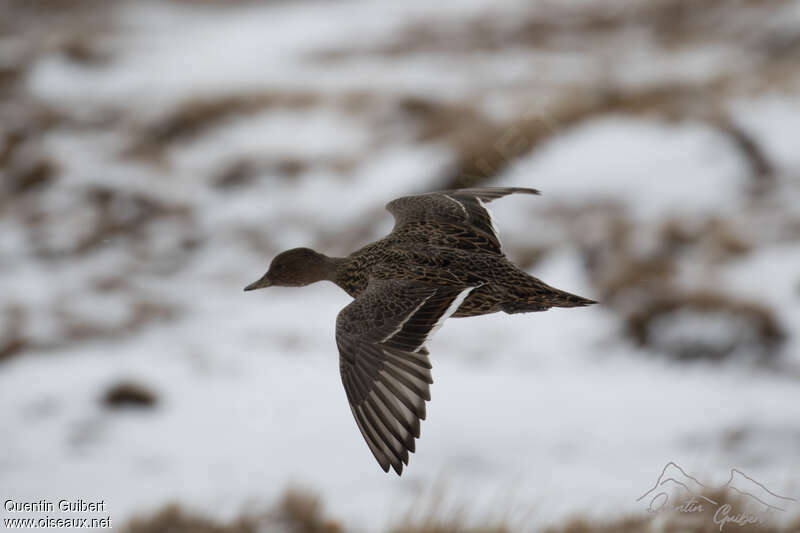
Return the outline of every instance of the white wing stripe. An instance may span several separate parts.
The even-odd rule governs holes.
[[[469,287],[459,293],[448,308],[431,329],[426,336],[420,348],[424,346],[432,337],[450,316],[454,314],[468,296],[476,287]]]
[[[420,304],[409,313],[396,329],[379,342],[385,343],[401,331],[406,324],[427,302],[435,293],[435,292],[430,295],[424,298]]]

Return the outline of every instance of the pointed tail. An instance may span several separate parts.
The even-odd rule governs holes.
[[[560,307],[565,308],[589,306],[598,302],[549,286],[540,280],[532,277],[529,286],[510,289],[509,299],[502,305],[503,311],[510,314],[540,311],[544,311],[553,307]]]

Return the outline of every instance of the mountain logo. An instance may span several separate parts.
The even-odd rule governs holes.
[[[714,522],[720,525],[720,530],[728,523],[736,523],[740,525],[751,523],[764,524],[763,515],[774,512],[784,512],[797,500],[778,494],[738,469],[731,469],[728,481],[723,485],[712,490],[688,473],[675,462],[670,461],[665,465],[652,488],[637,498],[637,502],[645,501],[648,505],[647,511],[653,513],[669,510],[685,513],[701,513],[707,510],[714,512]],[[739,496],[737,503],[746,507],[737,514],[732,512],[733,508],[731,504],[718,500],[724,497],[729,491]]]

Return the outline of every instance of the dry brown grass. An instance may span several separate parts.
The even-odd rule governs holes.
[[[389,533],[508,533],[520,529],[519,520],[516,525],[511,525],[508,518],[511,507],[501,508],[505,504],[500,503],[501,511],[495,509],[493,516],[485,515],[478,518],[467,503],[448,500],[446,486],[436,484],[430,491],[420,494],[417,499],[403,516],[389,529]],[[507,516],[497,516],[498,512]]]
[[[423,524],[416,524],[401,526],[391,530],[390,533],[511,533],[513,530],[503,525],[469,525],[457,521],[441,520],[443,521]]]
[[[31,240],[40,258],[47,260],[56,260],[86,255],[99,249],[108,246],[115,240],[125,239],[127,243],[141,242],[147,238],[149,226],[157,222],[168,222],[189,230],[192,213],[188,206],[167,202],[145,193],[124,191],[120,189],[96,185],[86,187],[81,193],[77,202],[69,208],[81,212],[81,219],[85,221],[81,232],[74,235],[72,239],[61,243],[57,246],[51,244],[46,236],[54,224],[63,223],[61,217],[77,216],[77,213],[54,213],[40,205],[25,214]]]
[[[25,309],[20,305],[11,304],[6,307],[1,315],[2,319],[2,326],[0,326],[0,363],[22,353],[29,347],[30,341],[24,336],[24,329],[26,318]]]
[[[249,518],[241,518],[231,524],[222,524],[208,518],[187,511],[176,505],[169,505],[152,516],[136,518],[123,527],[122,532],[127,533],[257,533],[261,531],[256,520]]]
[[[109,339],[138,333],[147,326],[156,323],[164,323],[174,320],[178,315],[178,309],[167,303],[144,300],[131,301],[129,315],[119,322],[111,323],[100,323],[76,314],[65,305],[56,305],[55,315],[62,327],[62,345],[101,339]]]
[[[224,523],[212,519],[186,510],[176,505],[169,505],[151,516],[136,518],[123,527],[123,533],[301,533],[343,533],[344,531],[338,523],[325,517],[321,500],[313,493],[293,489],[286,492],[272,511],[243,516],[232,522]]]
[[[723,294],[708,292],[666,294],[651,300],[629,315],[626,320],[627,333],[640,345],[670,354],[680,360],[704,359],[709,360],[721,360],[733,354],[749,354],[764,362],[774,358],[788,335],[775,315],[766,307],[756,302],[738,300]],[[712,342],[693,338],[672,338],[662,339],[658,330],[664,326],[663,320],[673,317],[680,313],[690,313],[695,320],[705,316],[717,322],[726,323],[725,338],[716,339]]]
[[[629,258],[618,261],[614,269],[600,282],[601,296],[602,300],[612,304],[637,297],[638,295],[649,296],[668,292],[677,267],[668,258]]]
[[[0,317],[0,362],[31,352],[47,353],[83,343],[98,340],[108,340],[133,335],[154,324],[163,324],[176,319],[180,313],[177,307],[167,303],[148,300],[140,296],[131,298],[131,294],[121,293],[120,297],[128,299],[129,309],[127,315],[117,321],[100,321],[87,317],[71,308],[68,299],[59,299],[40,320],[48,320],[55,324],[54,333],[50,337],[42,338],[31,337],[26,331],[27,323],[27,311],[21,304],[14,304],[7,307]],[[112,287],[106,290],[114,291],[121,290],[125,285]],[[103,292],[102,287],[98,291]]]
[[[101,399],[102,405],[109,409],[131,408],[144,409],[152,408],[156,406],[158,402],[158,395],[148,387],[140,383],[129,381],[123,381],[112,385],[105,391]]]
[[[19,82],[23,79],[24,70],[22,67],[14,65],[2,65],[0,68],[0,97],[6,97],[14,92],[17,88]]]
[[[424,113],[416,113],[422,123],[420,140],[445,139],[455,148],[457,155],[455,162],[445,179],[447,189],[476,185],[490,180],[500,174],[517,158],[529,153],[556,133],[560,133],[590,119],[612,114],[640,116],[663,121],[691,120],[705,123],[730,140],[731,146],[738,151],[748,164],[754,189],[763,192],[774,184],[774,167],[757,139],[730,118],[721,108],[721,102],[733,81],[724,77],[700,85],[668,84],[640,89],[608,88],[594,88],[590,91],[578,90],[565,94],[545,112],[531,112],[506,122],[494,122],[463,106],[428,102]]]
[[[443,52],[457,54],[496,52],[512,48],[546,49],[559,48],[579,48],[587,42],[602,42],[603,38],[622,31],[634,29],[641,34],[646,34],[655,42],[666,48],[722,42],[731,43],[742,50],[763,54],[794,53],[798,45],[796,32],[778,39],[763,23],[772,10],[780,7],[792,0],[776,0],[768,4],[754,0],[732,2],[728,0],[650,0],[642,2],[622,2],[591,4],[547,3],[525,13],[516,13],[514,19],[497,21],[483,14],[463,19],[456,25],[435,25],[423,20],[411,21],[388,42],[369,47],[342,47],[314,54],[318,60],[341,60],[357,55],[374,55],[392,58],[416,54]],[[751,17],[752,23],[744,28],[736,22],[744,16]]]
[[[456,152],[455,160],[442,179],[446,188],[473,186],[490,180],[500,174],[517,158],[527,154],[554,135],[592,118],[609,114],[627,114],[671,121],[691,119],[707,123],[729,139],[750,166],[754,180],[762,189],[772,183],[773,166],[755,138],[721,111],[720,101],[733,81],[723,77],[700,85],[674,83],[640,89],[627,89],[616,87],[592,87],[568,91],[544,112],[539,110],[519,114],[514,120],[498,121],[486,116],[473,101],[451,102],[417,96],[400,96],[394,103],[396,116],[402,121],[411,121],[418,143],[446,143]],[[142,129],[127,151],[128,155],[161,162],[165,150],[171,143],[192,138],[233,118],[268,109],[303,109],[321,105],[330,105],[354,113],[368,114],[382,101],[392,102],[393,96],[357,92],[340,94],[263,92],[250,94],[236,94],[194,99],[186,102]],[[248,182],[253,166],[251,161],[241,165],[235,163],[221,172],[214,180],[222,187]],[[314,162],[300,161],[300,168],[287,168],[287,176],[301,172]]]
[[[308,108],[318,103],[319,97],[317,93],[261,91],[263,92],[226,94],[204,97],[198,97],[183,102],[176,107],[146,126],[137,134],[133,143],[126,151],[126,156],[156,160],[160,160],[163,155],[163,151],[170,143],[190,139],[228,120],[271,108],[282,109],[301,109]]]
[[[649,533],[653,531],[651,528],[651,517],[640,516],[638,517],[628,517],[613,521],[596,520],[596,519],[591,520],[584,518],[576,518],[569,520],[562,525],[551,527],[544,530],[544,533]]]
[[[389,530],[389,533],[511,533],[516,529],[499,521],[479,521],[471,520],[457,516],[430,516],[420,521],[408,520],[407,522],[394,527]]]
[[[45,158],[41,158],[33,161],[23,162],[9,169],[8,170],[5,184],[6,192],[12,196],[16,196],[46,187],[54,181],[58,173],[58,166],[52,160]]]
[[[102,66],[110,62],[112,58],[109,51],[100,47],[92,36],[80,35],[73,35],[62,40],[59,44],[59,48],[64,57],[70,61],[86,67],[93,67]]]
[[[595,229],[603,235],[594,241],[586,242],[578,235],[575,240],[584,250],[588,258],[587,267],[603,301],[610,304],[623,306],[631,300],[641,297],[650,300],[675,291],[676,274],[684,260],[707,265],[712,268],[719,264],[744,257],[752,251],[754,246],[736,227],[730,220],[714,217],[701,220],[690,220],[678,218],[668,218],[659,224],[648,237],[651,248],[646,254],[636,251],[632,243],[644,228],[637,228],[616,214],[596,221]]]
[[[774,166],[756,138],[727,114],[724,104],[727,98],[753,89],[753,83],[777,84],[781,76],[797,80],[797,70],[773,52],[760,52],[765,43],[772,43],[795,61],[800,53],[800,35],[775,36],[755,22],[742,29],[739,18],[747,16],[758,22],[771,13],[758,3],[746,1],[733,3],[722,0],[699,2],[692,0],[659,0],[598,8],[590,6],[561,7],[557,3],[502,25],[482,16],[454,26],[434,26],[424,22],[414,22],[392,42],[371,50],[332,50],[319,55],[323,60],[337,60],[352,54],[377,54],[391,57],[417,53],[453,53],[504,50],[521,46],[539,49],[569,50],[577,34],[585,44],[595,42],[599,35],[611,35],[634,27],[646,31],[665,47],[681,47],[716,40],[729,46],[740,46],[761,57],[743,72],[729,70],[709,80],[694,83],[668,82],[636,89],[601,85],[597,82],[563,92],[545,112],[519,113],[515,119],[498,121],[486,117],[472,101],[447,102],[417,97],[400,99],[397,112],[416,121],[418,142],[444,141],[455,149],[456,160],[443,179],[445,188],[453,188],[476,185],[496,177],[516,158],[529,153],[554,134],[601,115],[614,114],[645,116],[659,120],[693,120],[705,123],[727,138],[748,164],[755,189],[761,192],[774,184]],[[738,33],[743,31],[751,37],[744,39]]]
[[[4,176],[0,182],[0,210],[4,204],[30,192],[41,190],[54,182],[59,175],[60,165],[41,148],[41,141],[43,134],[64,123],[65,117],[60,113],[38,102],[32,102],[25,99],[17,100],[9,98],[5,103],[0,92],[0,116],[4,117],[0,125],[0,175]],[[4,103],[13,108],[12,113],[4,113]]]
[[[584,518],[576,518],[568,521],[564,524],[546,529],[544,533],[717,533],[721,531],[743,533],[797,533],[800,529],[800,517],[786,523],[779,523],[775,518],[785,518],[753,507],[748,499],[730,490],[710,489],[703,492],[702,496],[717,502],[718,506],[707,504],[687,512],[690,507],[685,507],[683,511],[674,510],[624,517],[617,520],[591,520]],[[734,517],[742,513],[760,519],[762,523],[727,523],[720,527],[719,517],[715,523],[715,514],[722,505],[731,505],[727,516]],[[683,504],[690,500],[683,498],[676,505]]]
[[[575,205],[556,205],[539,214],[543,222],[560,228],[561,239],[572,243],[582,254],[587,275],[606,308],[618,314],[625,325],[624,333],[640,346],[682,361],[697,359],[717,361],[743,356],[742,361],[776,363],[788,334],[775,309],[757,298],[745,301],[719,287],[717,277],[729,263],[750,254],[757,245],[747,230],[747,220],[709,216],[666,217],[655,221],[634,223],[623,207],[612,203],[582,203]]]
[[[293,489],[286,492],[274,511],[270,515],[270,519],[276,524],[293,533],[340,533],[344,530],[337,522],[325,517],[322,501],[315,493]]]
[[[746,255],[752,251],[754,245],[735,227],[734,220],[712,217],[702,221],[690,221],[679,218],[668,218],[662,222],[657,235],[659,247],[662,253],[671,255],[693,250],[702,249],[715,261],[721,261],[739,258]]]
[[[388,533],[507,533],[539,531],[543,533],[718,533],[721,527],[714,520],[715,506],[708,504],[702,509],[695,512],[666,511],[655,514],[644,513],[612,519],[578,517],[566,520],[560,524],[537,529],[525,524],[511,525],[499,521],[478,521],[454,514],[438,511],[427,513],[425,518],[416,520],[406,518],[399,524],[388,529]],[[319,498],[312,493],[290,489],[272,511],[241,517],[230,523],[224,524],[186,511],[173,504],[149,517],[134,519],[122,529],[126,533],[321,533],[344,533],[353,530],[324,516]],[[762,518],[763,524],[726,524],[722,531],[744,533],[800,533],[800,518],[781,525],[772,519],[776,517],[751,508],[743,497],[730,491],[708,490],[703,495],[721,504],[731,505],[730,516],[745,512]]]
[[[305,158],[293,156],[269,157],[244,156],[222,164],[212,177],[211,182],[215,187],[225,190],[232,190],[247,186],[256,181],[258,177],[269,176],[273,179],[291,180],[306,172],[317,170],[327,170],[343,175],[352,171],[356,166],[357,162],[349,156],[338,156]]]

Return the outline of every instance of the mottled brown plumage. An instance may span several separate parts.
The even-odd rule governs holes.
[[[399,198],[386,205],[395,218],[395,226],[389,235],[364,247],[345,258],[331,258],[307,248],[292,249],[276,256],[265,276],[244,289],[249,290],[275,285],[302,286],[324,280],[333,281],[355,299],[337,316],[336,339],[340,354],[340,370],[347,397],[358,426],[373,454],[385,472],[391,466],[399,475],[415,448],[414,439],[419,437],[420,420],[425,418],[425,401],[430,399],[431,368],[425,344],[448,317],[468,317],[498,312],[517,313],[547,310],[552,307],[573,307],[590,305],[593,301],[554,288],[514,266],[503,254],[498,233],[484,204],[513,193],[538,194],[537,190],[524,188],[475,188],[438,192]]]

